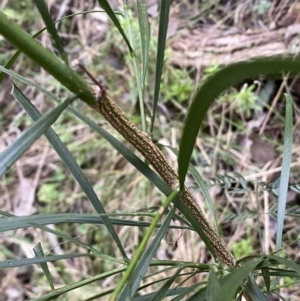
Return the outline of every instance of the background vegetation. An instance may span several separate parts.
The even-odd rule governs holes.
[[[48,1],[48,9],[53,20],[64,19],[39,35],[37,39],[61,61],[59,65],[51,55],[45,63],[38,58],[39,49],[21,44],[21,34],[16,31],[10,36],[3,23],[0,32],[5,38],[0,40],[1,53],[0,64],[4,66],[15,52],[14,39],[23,52],[13,64],[11,73],[6,69],[0,69],[10,75],[15,85],[10,96],[12,84],[7,77],[1,80],[1,170],[0,201],[2,217],[0,221],[1,239],[0,277],[3,300],[103,300],[108,299],[123,280],[127,283],[118,298],[122,300],[131,295],[133,300],[164,300],[168,295],[177,300],[240,300],[248,274],[255,289],[252,293],[254,300],[277,300],[275,295],[282,299],[297,300],[299,275],[298,228],[299,209],[297,204],[299,188],[298,147],[298,94],[290,86],[297,86],[297,77],[282,77],[281,71],[297,73],[300,60],[288,57],[242,63],[224,68],[218,64],[200,72],[196,67],[183,69],[168,63],[173,51],[168,41],[163,55],[166,25],[183,16],[189,26],[217,22],[226,15],[225,4],[220,1],[219,7],[210,1],[184,3],[174,1],[168,13],[168,0],[162,6],[160,12],[150,18],[151,25],[148,33],[146,10],[131,3],[123,8],[113,7],[129,43],[108,16],[109,9],[104,1],[99,1],[106,12],[86,0],[64,6],[66,2]],[[169,145],[179,150],[179,170],[182,184],[190,158],[196,170],[190,168],[189,172],[206,184],[201,186],[188,175],[187,182],[213,223],[217,222],[220,232],[241,264],[241,269],[231,270],[216,264],[191,226],[178,212],[171,222],[173,211],[166,211],[159,230],[153,230],[149,224],[160,217],[156,211],[165,201],[170,192],[134,154],[134,149],[97,113],[85,104],[93,101],[78,62],[105,83],[107,90],[136,125],[150,133],[160,145]],[[30,1],[10,1],[1,5],[2,11],[11,21],[32,35],[47,25],[47,13]],[[268,11],[271,1],[254,1],[251,17]],[[136,253],[144,256],[125,280],[128,262]],[[178,154],[167,147],[162,148],[169,162],[176,168]],[[140,246],[149,229],[153,231],[145,252]],[[82,77],[68,81],[67,65]],[[81,97],[86,103],[71,99],[69,90]],[[232,1],[228,4],[237,12],[242,3]],[[44,118],[33,126],[31,120],[39,117],[39,110]],[[197,134],[201,124],[201,131],[197,139],[189,138],[191,133]],[[281,257],[269,255],[282,248]],[[197,6],[200,15],[188,15]],[[188,107],[193,99],[193,105],[187,117]],[[230,26],[230,16],[223,26]],[[280,168],[286,172],[279,179]],[[285,199],[290,202],[285,213]],[[5,16],[0,15],[1,22],[6,22]],[[214,211],[208,210],[210,200]],[[259,74],[268,74],[264,79]]]

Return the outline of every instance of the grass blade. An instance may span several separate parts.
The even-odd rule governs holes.
[[[180,294],[183,294],[187,292],[188,288],[182,287],[180,288],[170,289],[165,293],[166,297],[175,297]],[[142,296],[137,297],[130,299],[133,301],[148,301],[156,294],[154,291],[153,293],[149,293]],[[174,300],[169,298],[168,298],[167,300]]]
[[[206,296],[207,300],[215,300],[217,297],[218,292],[221,288],[221,285],[216,273],[214,272],[216,271],[211,270],[209,274],[208,282],[206,292]]]
[[[52,278],[48,268],[47,262],[41,262],[40,265],[46,277],[51,289],[55,289],[54,286]],[[35,252],[36,257],[43,257],[45,256],[42,248],[41,243],[39,243],[33,248],[34,254]]]
[[[141,80],[142,90],[144,90],[146,76],[148,63],[149,54],[150,36],[150,25],[148,19],[148,15],[146,1],[144,0],[139,0],[141,1],[137,1],[137,13],[139,24],[141,40],[142,52],[142,65]]]
[[[33,301],[44,301],[53,300],[60,296],[61,295],[73,290],[81,287],[86,286],[91,283],[98,281],[123,272],[125,269],[125,267],[121,267],[110,271],[85,279],[78,282],[73,283],[57,289],[49,293],[37,298],[33,299],[30,300]]]
[[[52,38],[53,43],[55,47],[58,51],[59,52],[59,56],[67,65],[68,63],[68,59],[67,54],[64,49],[62,45],[61,41],[53,21],[49,13],[46,5],[44,1],[45,0],[34,0],[34,2],[42,17],[46,26],[47,30],[51,36]]]
[[[82,171],[80,167],[67,148],[56,134],[52,129],[48,129],[45,135],[48,140],[76,180],[80,185],[94,207],[98,213],[106,214],[106,212],[95,192],[92,187],[85,175]],[[20,104],[33,120],[37,120],[41,115],[40,113],[15,85],[12,94]],[[109,219],[105,214],[101,217],[103,222],[107,228],[118,247],[123,257],[127,259],[126,253],[114,228]]]
[[[284,137],[284,141],[283,156],[281,173],[280,180],[280,186],[278,202],[277,228],[276,233],[276,250],[279,251],[282,246],[282,236],[284,221],[286,205],[287,193],[289,181],[290,171],[290,167],[292,155],[293,133],[293,117],[292,98],[289,92],[286,96],[286,109],[285,120]]]
[[[147,230],[142,241],[139,246],[133,258],[120,282],[118,284],[112,295],[110,300],[113,301],[118,297],[117,301],[118,300],[125,300],[127,297],[132,298],[137,290],[141,281],[144,276],[149,265],[156,251],[160,244],[161,240],[163,236],[167,230],[172,218],[175,211],[175,207],[170,211],[166,219],[158,231],[150,246],[147,248],[142,256],[141,255],[154,230],[155,226],[163,214],[165,209],[169,206],[171,202],[178,193],[178,191],[173,191],[164,203],[162,207],[158,212],[151,223],[151,226]],[[131,275],[133,282],[129,285],[127,282]]]
[[[165,298],[170,287],[177,278],[182,270],[182,268],[178,268],[176,272],[172,277],[168,279],[164,285],[160,288],[150,300],[151,301],[163,300]]]
[[[34,222],[31,222],[30,225],[34,227],[45,231],[49,233],[51,233],[58,237],[63,239],[65,241],[70,241],[77,245],[84,247],[90,251],[93,252],[94,255],[100,257],[105,260],[109,260],[110,261],[119,263],[124,264],[124,261],[116,259],[115,258],[102,253],[101,252],[85,243],[84,243],[77,239],[63,233],[59,231],[51,229],[51,228],[44,226],[38,224]],[[34,218],[33,216],[32,220]]]
[[[71,254],[57,255],[40,257],[30,258],[26,258],[14,260],[0,261],[0,269],[12,268],[30,265],[33,264],[40,264],[46,262],[51,262],[59,260],[66,259],[81,257],[92,256],[88,253],[79,253],[75,254]]]
[[[185,178],[193,148],[201,125],[203,120],[206,116],[209,108],[216,98],[226,89],[233,85],[237,84],[245,79],[254,77],[261,74],[280,77],[282,76],[282,72],[296,74],[300,72],[300,58],[288,57],[273,57],[269,58],[262,58],[249,61],[239,62],[228,66],[215,73],[200,86],[191,104],[185,123],[181,141],[180,143],[178,161],[178,169],[180,185],[180,188],[183,189]]]
[[[99,226],[104,225],[103,220],[98,218],[101,214],[97,215],[93,214],[62,213],[48,214],[35,214],[33,218],[33,216],[19,216],[15,217],[12,215],[7,213],[0,210],[0,214],[7,217],[0,218],[0,232],[4,232],[12,230],[21,229],[29,227],[32,227],[33,220],[37,226],[51,224],[70,223],[87,224],[93,224]],[[145,222],[132,220],[128,220],[115,218],[110,218],[110,222],[114,225],[122,226],[141,227],[149,227],[151,223]],[[187,227],[172,225],[168,228],[177,229],[183,229],[194,230],[190,227]],[[157,227],[160,227],[161,225],[157,223]]]
[[[261,290],[255,281],[253,276],[251,275],[250,274],[249,279],[250,282],[248,286],[244,286],[244,287],[247,292],[253,299],[253,301],[268,301],[264,294],[263,294]]]
[[[159,95],[161,79],[164,59],[164,56],[166,41],[167,32],[169,19],[169,14],[171,2],[170,0],[165,0],[160,2],[160,9],[159,24],[158,43],[156,57],[156,67],[155,82],[154,97],[153,101],[151,121],[150,130],[150,135],[152,138],[154,125],[157,106]]]
[[[300,265],[290,260],[288,260],[284,258],[277,256],[273,255],[269,255],[268,258],[272,259],[281,264],[283,264],[290,268],[290,269],[294,271],[300,275]]]
[[[127,45],[129,49],[130,53],[133,53],[133,50],[127,37],[120,24],[120,23],[111,7],[107,0],[98,0],[99,5],[104,9],[112,21],[119,31]]]
[[[262,276],[264,280],[265,286],[268,293],[270,290],[270,283],[271,285],[270,276],[270,271],[268,267],[265,267],[261,269]]]
[[[145,133],[146,131],[146,121],[144,105],[144,87],[143,82],[141,79],[141,73],[138,67],[136,55],[133,50],[130,54],[132,61],[134,73],[136,81],[139,99],[139,103],[141,120],[142,129]],[[129,9],[127,0],[123,0],[124,10],[124,14],[126,25],[127,32],[129,41],[134,49],[135,49],[134,41],[131,26]]]
[[[10,145],[0,154],[0,177],[4,175],[7,170],[12,166],[31,145],[52,125],[66,108],[66,107],[75,99],[71,97],[47,113],[37,121],[29,127]]]
[[[202,289],[198,292],[186,300],[189,301],[207,301],[206,296],[206,289],[208,288],[204,288]],[[179,300],[175,300],[177,301],[181,301],[181,299]],[[195,291],[194,289],[191,293]]]

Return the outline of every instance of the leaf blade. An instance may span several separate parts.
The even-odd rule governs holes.
[[[7,170],[12,166],[31,145],[52,125],[66,108],[75,98],[70,97],[62,103],[51,110],[25,130],[19,137],[0,154],[0,177],[4,175]]]
[[[150,34],[150,24],[148,20],[148,16],[146,2],[145,0],[139,0],[141,1],[137,1],[137,13],[139,24],[141,40],[142,50],[142,74],[141,79],[142,87],[146,86],[145,85],[145,82],[147,70],[149,56]]]
[[[55,47],[58,50],[60,58],[67,64],[68,64],[68,59],[67,54],[64,49],[62,45],[61,41],[55,26],[50,15],[44,0],[34,0],[34,2],[42,17],[46,26],[47,30],[51,36]]]
[[[185,178],[193,148],[201,125],[206,115],[209,108],[215,100],[223,91],[231,86],[240,82],[244,79],[262,74],[281,76],[282,72],[291,72],[292,74],[296,74],[300,72],[300,58],[284,57],[272,57],[270,58],[264,58],[241,62],[230,65],[213,74],[206,82],[201,85],[195,95],[188,112],[185,122],[179,149],[178,164],[178,169],[180,185],[180,188],[183,189]]]
[[[46,137],[55,150],[81,187],[92,204],[97,212],[104,214],[101,218],[102,218],[103,222],[107,228],[118,247],[123,257],[127,258],[126,253],[118,236],[114,228],[109,219],[106,215],[106,212],[89,181],[88,180],[78,164],[71,154],[70,152],[57,135],[53,130],[49,128],[45,133]],[[42,118],[40,113],[25,96],[16,86],[13,91],[13,95],[33,120],[38,120]]]
[[[165,0],[160,3],[161,7],[160,8],[159,25],[158,42],[156,56],[156,61],[155,82],[154,95],[152,108],[152,112],[150,130],[150,136],[153,136],[153,131],[158,101],[160,88],[161,79],[164,59],[164,56],[166,41],[168,24],[169,20],[169,16],[171,1],[169,0]]]
[[[280,178],[280,183],[278,203],[277,227],[276,234],[276,250],[280,251],[282,243],[282,237],[284,221],[286,205],[287,193],[289,182],[290,172],[290,168],[292,156],[293,132],[293,116],[292,99],[291,95],[287,94],[286,97],[286,111],[285,118],[284,137],[284,141],[282,165],[281,173]]]

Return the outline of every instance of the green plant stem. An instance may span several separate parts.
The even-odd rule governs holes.
[[[152,221],[151,224],[147,230],[142,241],[139,246],[135,254],[127,268],[122,278],[119,282],[112,295],[111,296],[110,301],[116,300],[123,287],[132,273],[138,262],[151,236],[163,214],[165,210],[170,204],[177,195],[179,191],[175,189],[160,208],[155,216]]]
[[[95,99],[84,79],[69,67],[63,63],[54,55],[50,51],[46,49],[32,37],[21,29],[19,26],[9,20],[3,12],[0,12],[0,34],[22,52],[38,64],[72,92],[78,95],[78,97],[91,106],[95,105]]]
[[[59,19],[54,21],[53,24],[59,23],[60,22],[66,19],[79,15],[84,15],[90,13],[105,13],[105,11],[103,10],[87,10],[89,11],[85,11],[72,14],[65,16]],[[10,69],[21,53],[21,51],[19,50],[17,50],[6,63],[4,66],[5,68]],[[38,36],[48,28],[45,27],[43,28],[31,36],[34,38],[35,38]],[[0,85],[3,80],[5,76],[5,73],[1,72],[0,73]],[[119,15],[123,16],[124,15],[120,12],[117,11],[113,12],[117,15]]]

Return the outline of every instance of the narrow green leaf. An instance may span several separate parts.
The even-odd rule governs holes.
[[[68,98],[68,99],[47,113],[41,118],[29,127],[10,145],[0,154],[0,177],[4,175],[7,170],[13,165],[32,144],[53,124],[65,109],[75,98]]]
[[[265,286],[268,293],[270,290],[270,282],[271,284],[270,279],[270,271],[268,267],[264,267],[266,268],[262,268],[261,271],[265,284]]]
[[[206,297],[206,293],[207,287],[206,287],[202,289],[186,300],[189,301],[207,301]],[[180,300],[182,299],[178,300],[178,301],[182,301]]]
[[[156,251],[160,244],[161,240],[163,236],[167,230],[172,218],[175,211],[175,207],[170,211],[162,225],[155,236],[152,240],[152,242],[145,251],[141,257],[141,255],[146,245],[150,238],[155,226],[158,222],[162,215],[164,211],[169,205],[170,203],[179,192],[174,190],[164,203],[163,206],[156,215],[146,233],[125,273],[115,290],[111,297],[111,300],[119,300],[117,301],[125,300],[127,297],[132,298],[136,292]],[[131,277],[130,285],[128,281],[124,287],[124,284],[128,279],[130,275]]]
[[[236,294],[238,289],[242,284],[244,281],[248,276],[263,259],[254,259],[247,262],[242,266],[235,269],[228,275],[224,277],[223,281],[221,281],[221,286],[214,292],[215,294],[215,298],[210,300],[219,301],[232,301],[232,300]]]
[[[170,289],[166,292],[166,297],[170,297],[177,296],[177,295],[186,293],[186,292],[188,289],[184,287],[180,288]],[[150,299],[157,293],[153,292],[155,293],[149,293],[142,296],[137,297],[130,299],[133,301],[150,301]]]
[[[55,289],[54,287],[53,280],[48,268],[47,262],[41,262],[40,265],[46,277],[51,289]],[[43,257],[45,256],[43,251],[41,243],[40,242],[33,248],[34,254],[35,252],[36,257]]]
[[[19,50],[15,52],[10,58],[5,65],[5,68],[10,69],[21,53]],[[4,72],[0,72],[0,86],[3,81],[5,77],[5,73]]]
[[[285,118],[284,139],[284,143],[282,164],[280,180],[280,186],[278,202],[277,228],[276,233],[276,250],[280,251],[282,244],[282,237],[284,221],[286,205],[287,194],[289,181],[290,171],[290,167],[292,156],[293,132],[293,106],[292,108],[293,103],[291,95],[288,93],[286,96],[286,111]]]
[[[83,246],[84,247],[94,253],[92,254],[105,260],[109,260],[110,261],[119,263],[124,264],[124,261],[122,260],[115,259],[115,258],[102,253],[96,249],[84,243],[77,239],[63,233],[59,231],[52,229],[48,227],[43,226],[33,222],[30,222],[31,226],[38,228],[45,231],[49,233],[51,233],[58,237],[63,239],[65,241],[70,241],[77,245]]]
[[[200,86],[191,104],[185,123],[179,149],[178,164],[180,186],[181,190],[184,186],[184,182],[193,148],[202,122],[205,117],[210,106],[219,95],[226,89],[233,85],[237,84],[243,80],[263,74],[281,77],[283,72],[294,74],[300,73],[300,58],[288,57],[272,57],[270,58],[262,58],[249,61],[239,62],[225,67],[211,76],[209,79]]]
[[[271,259],[272,259],[281,264],[287,265],[286,266],[300,275],[300,265],[290,260],[288,260],[284,258],[278,256],[272,255],[267,256]]]
[[[297,273],[296,272],[285,269],[270,269],[270,270],[268,274],[269,277],[273,276],[276,277],[287,277],[291,278],[300,279],[300,275]]]
[[[120,23],[111,7],[107,0],[98,0],[99,5],[104,9],[112,21],[119,31],[127,45],[131,54],[133,51],[133,50],[127,37],[120,24]]]
[[[217,300],[215,299],[219,296],[217,295],[221,288],[220,282],[216,274],[212,269],[209,274],[208,282],[206,292],[206,299],[209,300]]]
[[[132,62],[135,77],[136,81],[139,99],[139,103],[140,113],[141,119],[142,131],[146,132],[147,131],[146,126],[146,119],[144,105],[144,89],[143,82],[141,79],[141,72],[139,67],[138,69],[138,66],[136,56],[134,50],[136,46],[133,42],[137,39],[133,39],[133,32],[131,22],[131,15],[127,0],[123,1],[124,10],[124,14],[126,25],[126,29],[129,41],[131,43],[133,50],[130,54]]]
[[[170,0],[165,0],[160,2],[159,28],[158,39],[158,43],[156,57],[156,68],[155,81],[154,96],[152,108],[152,112],[150,130],[150,135],[152,138],[157,107],[159,96],[160,86],[163,66],[164,60],[164,56],[166,41],[167,33],[169,18],[169,14],[171,2]]]
[[[32,227],[32,221],[38,225],[56,224],[63,223],[93,224],[100,226],[104,224],[102,220],[98,217],[102,215],[101,214],[97,215],[93,214],[61,213],[63,214],[57,213],[53,214],[36,214],[32,216],[20,216],[16,217],[12,216],[0,218],[0,232],[4,232],[12,230],[21,229],[29,227]],[[148,228],[150,226],[150,222],[137,221],[129,219],[128,220],[121,218],[110,218],[110,222],[114,225],[121,226],[140,227],[144,227]],[[189,227],[185,227],[173,225],[169,225],[171,229],[183,229],[194,230]],[[8,216],[7,213],[0,210],[0,215]],[[157,226],[158,227],[162,226],[159,223]],[[131,216],[130,214],[125,216]],[[108,214],[103,214],[105,216]]]
[[[142,52],[142,71],[141,82],[143,89],[144,89],[147,70],[149,54],[150,37],[150,24],[148,20],[148,15],[146,1],[144,0],[139,0],[141,1],[137,1],[137,13],[139,24],[141,40]]]
[[[100,213],[105,214],[106,212],[100,201],[88,180],[78,164],[69,151],[57,135],[52,129],[48,129],[45,133],[46,137],[62,160],[77,181],[80,185],[94,207],[97,212]],[[40,113],[34,106],[15,85],[12,93],[15,98],[34,121],[39,119],[42,115]],[[102,219],[107,228],[118,247],[123,257],[127,258],[126,253],[118,236],[114,228],[109,219],[106,215],[102,215]]]
[[[263,294],[261,290],[255,281],[253,276],[251,275],[249,275],[249,284],[246,286],[244,286],[245,291],[252,297],[253,301],[268,301],[264,294]]]
[[[99,298],[103,297],[108,296],[113,292],[113,289],[108,289],[106,290],[105,290],[98,294],[92,296],[88,298],[85,298],[84,301],[88,301],[103,300]]]
[[[154,238],[152,239],[151,243],[145,251],[143,255],[140,259],[138,264],[133,274],[133,279],[135,279],[132,285],[130,283],[131,297],[135,296],[134,295],[137,290],[139,285],[146,273],[146,271],[150,264],[157,250],[160,245],[162,239],[168,229],[170,223],[175,212],[175,207],[173,207],[168,214],[165,219]],[[166,203],[170,200],[175,196],[176,196],[177,192],[175,190],[170,196],[167,200]]]
[[[43,301],[54,300],[61,295],[62,295],[68,292],[76,289],[82,287],[86,286],[91,283],[104,279],[107,279],[108,277],[122,273],[125,269],[125,267],[120,267],[98,275],[73,283],[67,285],[63,287],[57,289],[49,293],[37,298],[33,299],[30,300],[33,301]]]
[[[68,259],[72,258],[83,257],[91,256],[90,254],[86,253],[78,253],[76,254],[71,254],[57,255],[40,257],[32,258],[26,258],[15,260],[0,261],[0,269],[12,268],[34,264],[40,264],[44,262],[51,262],[64,259]]]
[[[182,270],[182,268],[178,268],[175,274],[167,280],[165,284],[160,288],[150,300],[150,301],[154,301],[163,300],[167,295],[167,293],[170,287],[177,278]]]
[[[202,192],[206,202],[208,205],[211,215],[213,219],[213,223],[215,227],[214,227],[216,232],[219,234],[219,231],[217,218],[215,209],[211,198],[206,185],[205,182],[196,168],[191,164],[189,166],[189,170],[199,187],[201,191]]]
[[[68,64],[68,59],[67,54],[64,49],[62,45],[61,41],[55,26],[50,15],[47,7],[44,1],[45,0],[34,0],[34,2],[42,17],[47,28],[47,30],[51,36],[55,47],[58,50],[60,58],[67,64]]]
[[[19,56],[20,56],[21,52],[20,50],[17,50],[10,58],[6,63],[4,67],[7,69],[10,69],[13,65]],[[47,28],[45,27],[37,32],[36,34],[32,35],[33,38],[37,37],[40,34]],[[0,84],[1,84],[5,76],[5,74],[2,70],[2,72],[0,72]]]

